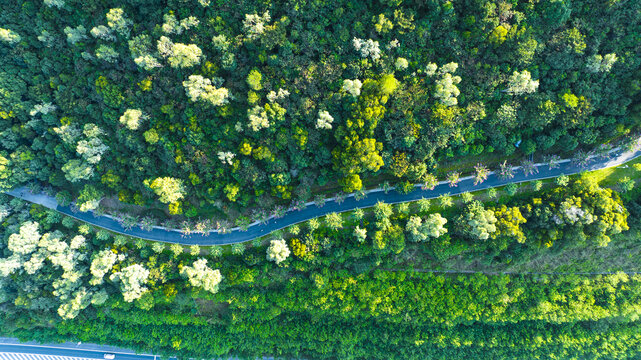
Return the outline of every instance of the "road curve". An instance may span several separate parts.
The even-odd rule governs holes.
[[[516,167],[513,179],[501,179],[492,172],[483,183],[476,185],[471,177],[462,178],[457,187],[451,187],[444,180],[432,189],[422,189],[417,184],[415,190],[408,194],[401,194],[394,191],[385,192],[380,189],[370,190],[364,199],[357,200],[350,194],[343,202],[339,203],[330,198],[321,208],[309,202],[307,207],[299,211],[288,211],[284,217],[278,218],[273,217],[263,223],[253,223],[246,232],[236,228],[225,234],[214,231],[207,234],[199,234],[183,235],[180,230],[155,227],[150,231],[137,228],[126,229],[113,217],[107,215],[95,217],[92,212],[75,212],[68,206],[60,206],[54,197],[43,194],[32,194],[25,186],[5,192],[15,197],[50,208],[66,215],[113,232],[148,240],[187,245],[224,245],[245,242],[298,223],[334,212],[339,213],[373,206],[379,201],[391,204],[418,200],[422,198],[430,199],[445,194],[455,195],[469,191],[476,191],[505,185],[511,183],[518,183],[551,178],[617,166],[641,156],[641,150],[623,152],[615,148],[607,158],[593,157],[587,167],[580,167],[567,160],[560,161],[558,168],[550,169],[547,164],[536,164],[538,172],[527,177]]]

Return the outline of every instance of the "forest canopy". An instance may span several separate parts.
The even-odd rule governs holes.
[[[502,182],[514,178],[515,162],[526,177],[537,171],[535,162],[545,158],[551,170],[564,156],[580,167],[595,157],[607,159],[616,141],[636,134],[641,122],[641,6],[640,0],[117,0],[4,0],[0,14],[0,192],[21,187],[54,195],[58,203],[75,211],[115,214],[124,228],[180,227],[184,235],[241,228],[313,204],[322,208],[326,197],[363,199],[367,187],[409,193],[419,184],[430,190],[443,178],[454,188],[468,174],[476,186],[494,172]],[[311,219],[242,244],[205,247],[149,242],[96,228],[50,209],[0,193],[0,334],[26,340],[99,342],[184,358],[279,356],[310,359],[628,359],[638,357],[641,346],[641,269],[641,190],[636,184],[641,168],[637,161],[610,183],[592,174],[508,186],[393,205],[380,202],[372,207]]]
[[[0,74],[0,136],[1,186],[5,189],[35,181],[69,192],[75,199],[91,184],[96,208],[100,199],[111,198],[127,204],[165,209],[165,215],[210,216],[231,220],[230,212],[257,217],[279,206],[308,200],[324,189],[356,191],[387,178],[397,182],[425,182],[443,164],[467,157],[502,158],[591,148],[606,140],[626,134],[638,124],[640,82],[639,61],[639,3],[634,1],[402,1],[238,1],[172,0],[159,4],[144,1],[12,0],[5,3],[0,18],[0,54],[3,64]]]

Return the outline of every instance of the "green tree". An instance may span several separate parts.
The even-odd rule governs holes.
[[[514,183],[509,183],[505,188],[506,191],[509,196],[513,196],[517,193],[519,188],[518,184]]]
[[[63,164],[62,170],[65,174],[65,178],[70,182],[75,183],[84,180],[90,179],[94,173],[94,169],[89,164],[77,159],[73,159],[68,161],[64,166]]]
[[[386,33],[393,29],[393,23],[387,18],[386,18],[384,14],[379,14],[377,18],[375,15],[372,19],[373,24],[374,22],[374,27],[377,33]]]
[[[182,180],[171,177],[159,177],[150,182],[147,179],[146,184],[152,190],[159,196],[159,200],[164,203],[174,203],[184,198],[185,194],[185,189]]]
[[[104,193],[92,185],[86,184],[80,192],[76,203],[80,211],[84,212],[87,211],[94,210],[98,207],[101,200],[104,196]]]
[[[503,43],[507,40],[508,31],[504,26],[500,25],[499,25],[491,31],[488,37],[488,41],[493,44],[495,45],[499,45]]]
[[[430,214],[424,222],[422,218],[415,216],[411,216],[406,225],[406,231],[409,236],[409,240],[415,242],[423,242],[431,238],[438,238],[449,231],[443,226],[447,223],[447,219],[443,218],[440,214],[436,213],[434,214]]]
[[[497,231],[496,223],[497,221],[493,211],[489,209],[485,209],[483,205],[478,201],[473,201],[467,205],[463,214],[459,216],[457,222],[458,226],[456,228],[458,232],[467,236],[475,240],[488,240],[492,234]]]
[[[240,188],[237,184],[227,184],[223,189],[226,196],[229,200],[230,201],[234,202],[238,199]]]
[[[509,79],[508,82],[507,92],[514,95],[519,95],[533,93],[538,89],[539,84],[539,80],[532,80],[530,72],[525,70],[519,73],[516,70]]]
[[[142,111],[138,109],[127,109],[124,113],[119,119],[120,123],[124,125],[131,130],[136,130],[140,127],[141,121],[146,119],[148,117],[142,113]]]
[[[213,293],[218,292],[220,282],[222,281],[222,276],[219,269],[211,269],[207,264],[207,260],[202,258],[195,261],[192,266],[183,266],[179,273],[187,279],[192,287],[200,287],[204,290]]]
[[[143,133],[143,136],[146,142],[152,145],[157,143],[160,139],[160,137],[158,133],[155,129],[149,129]]]
[[[228,103],[229,97],[230,95],[228,89],[221,87],[217,87],[213,85],[211,80],[199,75],[190,75],[188,79],[182,83],[185,89],[185,92],[192,102],[201,101],[210,104],[213,106],[220,106]]]
[[[105,45],[100,45],[96,50],[95,55],[96,53],[96,58],[103,60],[110,63],[114,63],[118,60],[119,54],[113,47]]]
[[[167,59],[171,67],[176,68],[187,68],[195,66],[201,62],[202,55],[202,51],[197,45],[193,44],[189,44],[175,43],[171,48],[171,52]]]
[[[144,286],[149,276],[150,272],[146,268],[139,264],[132,264],[124,268],[120,271],[114,273],[110,276],[110,280],[120,284],[120,288],[125,301],[127,302],[131,302],[141,297],[148,289],[148,288]]]
[[[521,227],[526,221],[518,207],[508,207],[503,205],[499,208],[494,210],[494,214],[497,220],[496,225],[496,231],[492,235],[492,239],[501,239],[502,241],[497,243],[498,250],[503,250],[507,247],[508,243],[515,240],[520,243],[525,243],[526,237]]]
[[[92,285],[99,285],[103,283],[103,279],[106,274],[110,272],[118,260],[118,256],[110,249],[106,249],[99,251],[95,252],[92,258],[90,267],[90,271],[92,278],[89,283]]]
[[[358,226],[356,226],[353,233],[354,237],[357,241],[359,243],[364,243],[367,237],[367,230]]]
[[[418,211],[424,213],[428,212],[431,206],[431,202],[430,199],[422,198],[417,201],[418,209]]]
[[[459,196],[461,196],[461,200],[465,203],[469,203],[473,201],[474,200],[474,196],[472,193],[468,192],[464,192]]]
[[[13,45],[19,42],[20,42],[21,38],[20,35],[13,31],[9,29],[0,28],[0,42],[3,42],[8,44]]]
[[[356,174],[350,174],[352,175],[348,175],[340,180],[340,184],[342,187],[343,191],[348,193],[356,191],[361,190],[363,185],[360,176]]]
[[[331,213],[326,215],[325,219],[325,223],[327,227],[334,231],[336,231],[341,228],[343,227],[343,220],[341,215],[337,213]]]
[[[348,174],[360,173],[367,170],[374,172],[379,170],[384,163],[382,158],[379,152],[382,148],[382,144],[374,139],[362,139],[357,142],[345,152],[341,152],[338,150],[333,151],[334,159],[339,169]]]
[[[619,187],[623,193],[627,193],[633,190],[635,186],[635,181],[626,176],[618,180],[618,185]]]
[[[112,8],[106,15],[107,25],[115,31],[124,36],[128,37],[132,26],[133,22],[127,18],[125,16],[123,9],[119,8]]]
[[[441,207],[446,208],[450,207],[453,205],[453,201],[451,196],[449,194],[443,194],[438,197],[439,203]]]
[[[37,250],[41,235],[38,229],[40,225],[36,222],[26,222],[21,224],[18,233],[11,234],[8,239],[7,248],[12,252],[19,255],[27,255],[32,253]]]
[[[278,240],[271,240],[270,245],[267,250],[267,260],[273,261],[277,264],[279,264],[287,259],[290,254],[290,250],[286,243],[282,238]]]
[[[569,1],[565,0],[549,0],[539,3],[542,10],[542,17],[547,28],[554,29],[564,24],[570,17],[572,10],[571,6]]]
[[[246,81],[250,89],[257,91],[262,89],[262,75],[258,70],[254,69],[249,72]]]

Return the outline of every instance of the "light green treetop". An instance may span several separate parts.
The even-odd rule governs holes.
[[[159,200],[164,203],[173,203],[183,198],[185,194],[185,189],[182,180],[171,177],[159,177],[150,182],[148,182],[148,186],[159,196]]]

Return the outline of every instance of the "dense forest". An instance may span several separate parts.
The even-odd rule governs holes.
[[[381,203],[369,210],[357,210],[347,215],[331,214],[245,244],[203,248],[142,241],[96,229],[38,205],[5,198],[2,210],[2,249],[4,256],[0,261],[0,334],[47,341],[72,339],[114,344],[183,357],[209,358],[222,355],[258,356],[263,355],[290,356],[314,359],[376,359],[483,358],[491,355],[501,358],[575,358],[626,359],[640,353],[641,249],[641,190],[627,179],[614,186],[618,191],[600,186],[592,174],[571,180],[564,176],[549,184],[535,182],[518,190],[517,196],[500,196],[505,190],[420,201],[393,206]],[[461,265],[473,274],[430,272]],[[544,269],[536,266],[535,256],[551,257]],[[587,252],[589,257],[582,259],[572,253],[576,251]]]
[[[639,123],[641,4],[637,1],[600,1],[540,0],[518,1],[415,1],[407,0],[321,1],[125,0],[114,2],[95,0],[8,0],[0,16],[0,53],[3,63],[0,72],[0,186],[7,188],[34,181],[53,187],[63,200],[80,198],[84,210],[120,209],[125,203],[159,210],[147,213],[161,219],[169,214],[232,221],[240,214],[258,218],[280,206],[310,200],[326,191],[354,191],[386,180],[395,183],[427,181],[444,164],[470,157],[492,162],[514,157],[594,148],[600,143],[627,133]]]
[[[514,163],[527,173],[539,158],[552,166],[564,157],[587,161],[591,154],[602,158],[622,139],[638,150],[641,115],[641,1],[629,0],[117,0],[4,0],[0,13],[0,191],[23,186],[55,195],[60,204],[74,203],[74,210],[118,214],[130,226],[150,227],[157,224],[205,231],[246,225],[313,200],[320,207],[327,196],[366,196],[366,187],[410,191],[420,182],[427,188],[446,178],[452,186],[468,173],[482,180],[493,169],[503,180],[512,177]],[[278,356],[311,359],[628,359],[641,357],[641,186],[641,161],[622,168],[545,180],[394,205],[386,204],[310,220],[244,243],[209,247],[170,245],[111,233],[50,210],[0,193],[0,334],[25,340],[98,342],[183,358]]]

